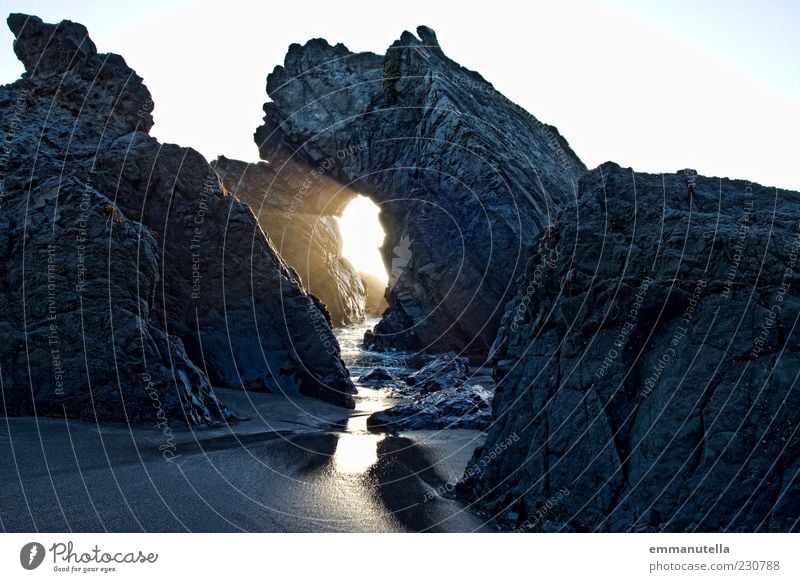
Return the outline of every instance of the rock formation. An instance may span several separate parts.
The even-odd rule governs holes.
[[[405,378],[405,388],[390,382],[382,384],[389,386],[394,394],[407,401],[372,414],[367,421],[368,429],[377,432],[391,432],[411,430],[438,430],[448,428],[458,428],[484,430],[488,428],[491,418],[491,403],[494,389],[477,384],[477,377],[468,377],[469,370],[467,359],[459,357],[453,351],[439,355]],[[362,377],[358,383],[364,384]]]
[[[118,54],[98,54],[83,25],[65,21],[53,26],[31,16],[12,14],[7,21],[16,38],[14,50],[27,69],[20,80],[0,89],[0,129],[3,138],[0,247],[5,260],[0,299],[2,338],[0,365],[4,411],[8,414],[41,414],[163,424],[214,422],[231,416],[213,395],[212,386],[298,392],[352,407],[352,387],[323,307],[308,295],[263,234],[249,208],[226,193],[202,156],[193,150],[159,143],[147,134],[152,125],[152,97],[142,81]]]
[[[226,189],[253,209],[263,230],[267,233],[281,256],[298,274],[306,290],[320,298],[327,308],[335,325],[361,322],[365,315],[366,293],[360,275],[342,255],[342,241],[336,216],[342,209],[341,205],[330,204],[318,208],[305,202],[322,200],[320,195],[312,197],[306,190],[313,188],[324,188],[326,192],[335,193],[334,186],[329,180],[303,188],[307,172],[298,168],[296,164],[285,164],[280,171],[268,163],[252,164],[220,157],[211,164],[222,179]]]
[[[551,531],[785,531],[798,528],[800,502],[797,376],[800,365],[800,344],[795,327],[800,299],[800,193],[759,186],[745,181],[701,177],[690,171],[661,175],[638,174],[608,162],[581,180],[579,198],[541,235],[514,298],[508,303],[494,348],[496,391],[493,422],[483,449],[476,452],[462,488],[479,508],[507,527]],[[503,454],[492,454],[503,444]]]
[[[370,339],[370,346],[435,351],[454,350],[480,359],[485,356],[496,334],[504,305],[514,291],[514,281],[524,266],[525,253],[539,231],[553,221],[559,209],[575,197],[577,181],[586,169],[554,127],[543,124],[507,100],[479,75],[465,69],[444,55],[432,30],[420,26],[417,37],[407,32],[381,56],[369,53],[354,54],[341,44],[333,46],[319,39],[290,47],[283,66],[276,67],[266,82],[271,101],[264,105],[264,123],[254,135],[262,156],[278,169],[289,163],[308,167],[312,182],[322,175],[370,197],[381,207],[381,219],[387,236],[383,251],[385,265],[390,266],[389,307]],[[329,193],[319,190],[312,197],[323,196],[315,205],[325,206]]]

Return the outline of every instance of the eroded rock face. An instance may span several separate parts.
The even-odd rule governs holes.
[[[371,197],[381,208],[381,218],[387,237],[382,253],[392,275],[387,296],[389,306],[371,339],[371,346],[440,351],[455,350],[479,358],[486,354],[496,334],[504,305],[513,292],[517,276],[524,266],[527,249],[539,231],[553,221],[560,207],[574,198],[578,179],[586,169],[557,131],[508,101],[478,74],[462,68],[443,54],[432,31],[420,26],[418,38],[407,32],[387,50],[386,57],[368,53],[354,54],[342,45],[331,46],[321,39],[290,47],[283,66],[278,66],[268,78],[267,91],[272,100],[264,106],[264,125],[255,133],[262,157],[278,167],[287,162],[325,170],[323,174]]]
[[[516,297],[508,303],[495,347],[497,385],[492,426],[484,447],[476,453],[464,486],[478,506],[507,527],[588,531],[786,531],[797,528],[800,497],[797,421],[800,411],[795,392],[800,360],[800,344],[795,326],[800,299],[800,194],[740,181],[695,176],[692,172],[664,175],[638,174],[609,163],[595,170],[581,182],[580,197],[539,240]],[[489,454],[505,442],[503,454]]]
[[[21,80],[0,88],[0,128],[6,148],[0,160],[4,177],[0,218],[0,250],[5,258],[0,294],[2,341],[0,351],[5,411],[9,414],[40,414],[150,423],[215,422],[231,416],[215,397],[211,385],[306,394],[351,406],[353,387],[342,363],[325,313],[274,251],[249,208],[224,192],[204,157],[190,149],[160,144],[146,134],[152,125],[150,92],[119,55],[97,53],[83,26],[66,21],[53,26],[31,16],[13,14],[7,21],[17,38],[14,49],[27,68]]]
[[[321,200],[321,196],[312,197],[303,188],[309,172],[293,164],[286,164],[279,170],[266,163],[252,164],[220,157],[211,164],[222,179],[226,189],[253,209],[263,230],[267,233],[281,256],[298,274],[306,289],[320,298],[327,308],[335,325],[363,322],[366,306],[366,293],[359,274],[352,265],[342,254],[342,241],[336,216],[342,209],[338,203],[320,207],[308,204],[309,200]],[[323,188],[333,193],[330,181],[325,181],[307,188]]]

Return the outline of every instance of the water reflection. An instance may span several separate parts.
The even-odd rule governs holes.
[[[339,434],[334,458],[334,466],[338,472],[348,474],[362,474],[377,461],[377,446],[384,436],[376,435],[365,435]]]
[[[380,410],[386,406],[379,397],[368,398],[358,398],[357,415],[349,418],[344,432],[339,434],[333,458],[334,467],[338,472],[348,474],[364,474],[378,459],[378,445],[385,435],[370,433],[367,429],[367,418],[373,411]]]

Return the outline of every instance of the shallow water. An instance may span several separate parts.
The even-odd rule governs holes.
[[[393,400],[385,389],[362,386],[358,384],[358,378],[376,366],[390,368],[396,374],[400,375],[405,371],[399,363],[404,363],[400,357],[374,352],[368,352],[361,347],[364,333],[376,324],[379,318],[368,318],[365,322],[341,327],[334,331],[340,345],[342,359],[350,372],[351,378],[358,388],[358,393],[355,397],[356,406],[353,412],[344,422],[343,430],[337,434],[337,443],[333,459],[333,466],[339,471],[346,474],[362,474],[377,461],[378,445],[385,435],[369,434],[366,423],[369,415],[392,405]]]
[[[370,499],[378,501],[383,511],[382,519],[388,519],[396,531],[475,531],[484,529],[481,521],[458,502],[447,498],[444,493],[450,491],[469,455],[483,438],[474,431],[441,431],[413,437],[369,433],[366,422],[369,415],[399,402],[388,389],[360,385],[357,379],[375,367],[384,368],[400,379],[413,372],[423,356],[407,352],[370,352],[362,348],[363,334],[377,323],[378,319],[373,317],[360,324],[347,326],[336,330],[342,356],[358,389],[355,410],[345,421],[343,430],[337,434],[337,441],[331,464],[339,474],[356,481]]]
[[[357,378],[375,367],[381,367],[388,370],[396,376],[401,377],[413,371],[412,364],[420,359],[420,355],[415,353],[398,351],[378,352],[364,350],[362,346],[364,333],[374,327],[380,319],[376,317],[366,318],[363,323],[344,326],[336,329],[334,333],[340,345],[342,359],[350,370],[352,377]]]

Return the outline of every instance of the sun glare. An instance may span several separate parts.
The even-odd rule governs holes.
[[[357,196],[348,205],[338,219],[343,242],[343,256],[351,262],[357,271],[370,273],[387,282],[388,278],[379,250],[384,240],[384,233],[378,218],[380,211],[379,207],[368,198],[364,196]]]

